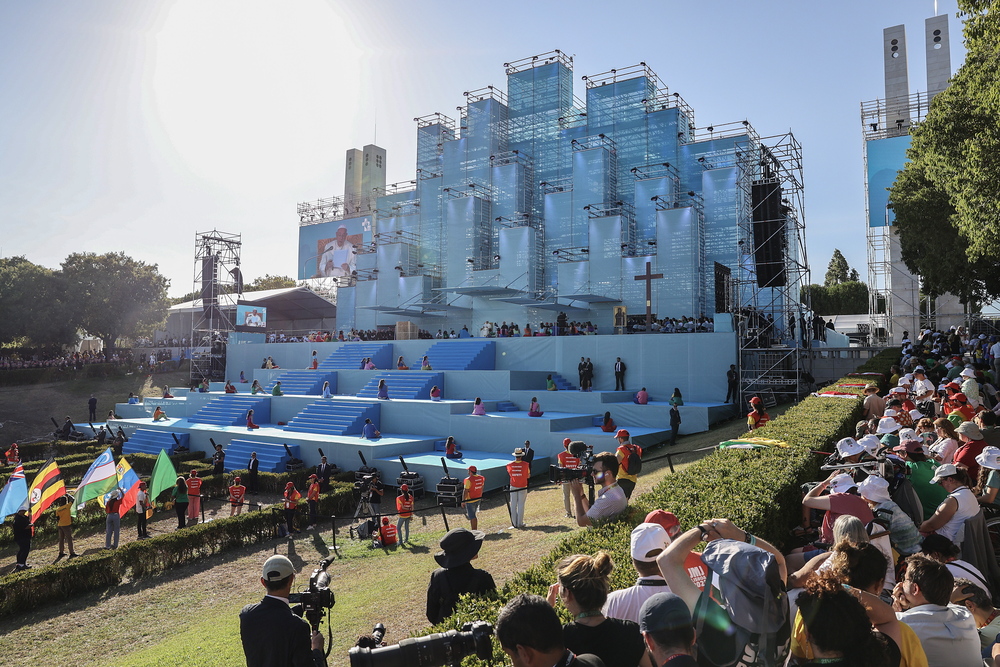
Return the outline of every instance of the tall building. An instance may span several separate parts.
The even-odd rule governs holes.
[[[883,52],[885,97],[861,104],[862,126],[864,137],[868,264],[872,340],[876,343],[900,344],[906,331],[913,335],[923,327],[942,328],[963,323],[962,306],[953,295],[947,294],[934,299],[921,296],[920,278],[909,271],[902,261],[899,237],[893,226],[894,216],[889,204],[888,189],[906,162],[906,152],[911,142],[910,127],[924,118],[935,95],[945,89],[952,74],[947,14],[926,19],[924,34],[926,61],[927,92],[910,92],[905,27],[900,24],[883,30]]]
[[[374,145],[366,145],[362,150],[350,149],[346,152],[344,199],[347,209],[345,213],[355,214],[363,212],[372,213],[375,205],[377,193],[382,191],[386,184],[386,150]]]
[[[440,113],[416,117],[417,160],[413,179],[380,188],[372,216],[356,212],[351,200],[357,190],[357,151],[348,152],[356,171],[349,172],[345,197],[299,204],[301,278],[323,275],[323,255],[341,226],[357,248],[350,274],[338,278],[338,329],[376,329],[407,320],[426,330],[469,328],[475,334],[484,321],[539,325],[565,313],[569,321],[593,322],[601,333],[612,333],[616,308],[644,321],[649,283],[652,316],[681,318],[744,311],[746,329],[765,328],[771,315],[773,339],[791,338],[785,327],[789,314],[798,315],[799,289],[807,272],[801,211],[801,150],[792,135],[762,139],[747,120],[699,128],[692,108],[644,63],[584,77],[585,100],[574,96],[573,59],[559,50],[506,63],[506,88],[491,86],[467,92],[457,120]]]

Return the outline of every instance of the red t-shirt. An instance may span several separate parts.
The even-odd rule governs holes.
[[[519,489],[526,488],[530,474],[530,468],[529,464],[522,460],[515,460],[506,466],[510,479],[510,485],[512,489]]]
[[[986,440],[975,440],[977,441],[965,442],[954,452],[953,463],[966,466],[969,475],[972,480],[977,480],[979,474],[980,466],[975,457],[982,452],[987,445]]]
[[[821,531],[821,542],[828,543],[833,543],[833,525],[837,518],[843,515],[851,515],[857,517],[866,526],[873,521],[874,517],[867,502],[859,496],[847,493],[835,493],[829,495],[830,508],[824,515]]]
[[[395,526],[391,524],[385,524],[380,526],[379,530],[380,538],[383,546],[389,546],[397,544],[397,530]]]

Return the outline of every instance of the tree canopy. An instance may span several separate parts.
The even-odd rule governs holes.
[[[801,302],[809,305],[814,312],[824,315],[859,314],[868,312],[869,302],[869,294],[867,285],[859,280],[859,272],[849,266],[848,262],[839,249],[834,249],[824,280],[824,285],[813,284],[804,287],[801,294]]]
[[[954,293],[966,304],[1000,298],[1000,260],[995,252],[1000,242],[1000,79],[1000,14],[989,0],[959,0],[959,7],[965,18],[966,60],[947,89],[935,96],[924,121],[912,128],[908,162],[889,191],[905,265],[924,279],[924,290],[930,294]]]
[[[245,291],[258,291],[294,287],[298,284],[294,279],[286,276],[276,276],[269,274],[256,278],[245,287]]]

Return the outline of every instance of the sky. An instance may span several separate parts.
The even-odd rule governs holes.
[[[762,137],[792,131],[803,146],[807,248],[813,282],[821,282],[834,247],[841,249],[851,266],[866,274],[864,187],[860,102],[883,97],[882,28],[906,24],[911,91],[924,90],[923,19],[949,13],[953,71],[962,63],[961,27],[955,0],[844,0],[834,3],[773,0],[566,2],[507,0],[500,2],[313,0],[90,0],[79,2],[6,0],[0,10],[0,257],[19,256],[54,269],[71,253],[120,251],[161,268],[175,297],[193,290],[195,234],[213,230],[242,234],[242,264],[247,281],[266,274],[297,276],[297,203],[343,194],[345,150],[374,142],[386,149],[388,182],[409,181],[415,174],[416,117],[438,111],[455,118],[464,93],[490,84],[505,87],[503,63],[556,49],[573,55],[577,95],[584,98],[583,76],[644,62],[694,108],[698,127],[747,119]]]

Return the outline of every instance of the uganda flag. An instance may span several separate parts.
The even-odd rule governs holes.
[[[34,523],[39,517],[57,498],[66,495],[66,490],[54,458],[49,458],[36,475],[29,489],[29,511],[31,522]]]

